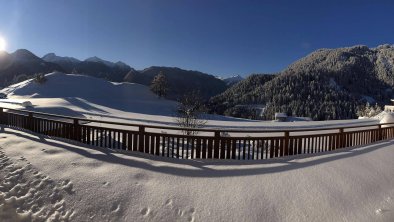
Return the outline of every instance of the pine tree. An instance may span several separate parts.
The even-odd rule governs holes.
[[[163,97],[167,95],[168,87],[168,85],[166,77],[161,71],[159,74],[155,76],[152,82],[150,87],[152,91],[153,92],[160,97]]]

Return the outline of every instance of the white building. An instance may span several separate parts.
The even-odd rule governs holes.
[[[386,105],[385,104],[384,111],[389,112],[394,112],[394,105]],[[391,99],[391,100],[393,103],[394,104],[394,99]]]

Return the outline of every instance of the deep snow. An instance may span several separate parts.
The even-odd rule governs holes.
[[[287,158],[262,162],[258,161],[231,161],[183,160],[169,159],[134,153],[121,153],[106,149],[94,149],[90,147],[62,142],[46,137],[1,127],[0,139],[0,221],[60,219],[78,221],[394,221],[394,209],[394,140],[355,149],[345,149],[319,156],[299,156],[295,159]]]

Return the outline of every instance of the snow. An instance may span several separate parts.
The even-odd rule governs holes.
[[[353,149],[344,149],[319,155],[303,155],[264,161],[204,160],[183,160],[164,158],[133,152],[126,152],[97,148],[0,126],[0,221],[200,221],[393,221],[394,217],[394,161],[394,141],[383,142]],[[173,111],[177,102],[158,98],[145,86],[129,83],[113,83],[86,76],[57,73],[46,75],[47,81],[43,84],[28,80],[1,90],[8,95],[8,101],[31,101],[34,106],[26,109],[57,114],[122,122],[161,125],[174,125]],[[208,119],[207,128],[266,129],[313,128],[332,126],[347,126],[379,123],[379,119],[297,122],[293,123],[254,121],[210,115],[206,115]],[[22,108],[16,104],[2,102],[0,107]]]
[[[1,128],[0,141],[0,220],[5,221],[54,220],[99,221],[392,221],[394,217],[394,170],[394,141],[388,141],[354,149],[344,149],[323,155],[309,155],[265,161],[201,160],[192,161],[170,159],[135,153],[125,153],[74,144],[8,128]]]
[[[47,81],[43,85],[30,80],[13,85],[2,90],[0,92],[7,94],[8,98],[12,100],[29,100],[34,106],[27,109],[34,111],[94,119],[127,123],[142,124],[167,125],[175,126],[175,111],[177,103],[174,101],[164,99],[160,99],[150,91],[149,87],[133,83],[113,83],[100,79],[87,76],[58,73],[46,74]],[[277,129],[300,128],[310,128],[340,126],[349,126],[378,123],[379,121],[374,119],[354,120],[321,121],[297,122],[284,122],[262,121],[249,120],[215,115],[206,115],[207,122],[206,127],[211,128],[242,129]],[[0,106],[3,107],[20,109],[22,107],[0,102]]]
[[[394,121],[394,113],[385,113],[382,117],[380,121],[380,123],[384,124],[385,123],[393,123]]]
[[[31,102],[29,101],[18,99],[0,99],[0,103],[5,103],[17,105],[27,108],[25,107],[31,107],[33,106]]]
[[[244,79],[243,77],[239,75],[234,75],[236,76],[233,76],[221,79],[228,85],[232,85],[241,81]]]

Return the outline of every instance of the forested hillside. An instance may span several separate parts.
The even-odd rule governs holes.
[[[290,115],[311,117],[315,120],[342,119],[355,118],[358,107],[368,102],[382,104],[388,103],[393,94],[394,52],[394,46],[384,45],[376,48],[369,48],[365,46],[358,46],[335,49],[324,49],[318,50],[292,64],[270,81],[260,82],[247,79],[230,88],[225,92],[211,99],[210,106],[211,111],[220,114],[228,114],[230,110],[240,104],[262,104],[266,107],[262,119],[272,119],[275,112],[285,112]],[[238,91],[240,85],[250,86],[245,88],[243,95],[235,101],[232,95]]]

